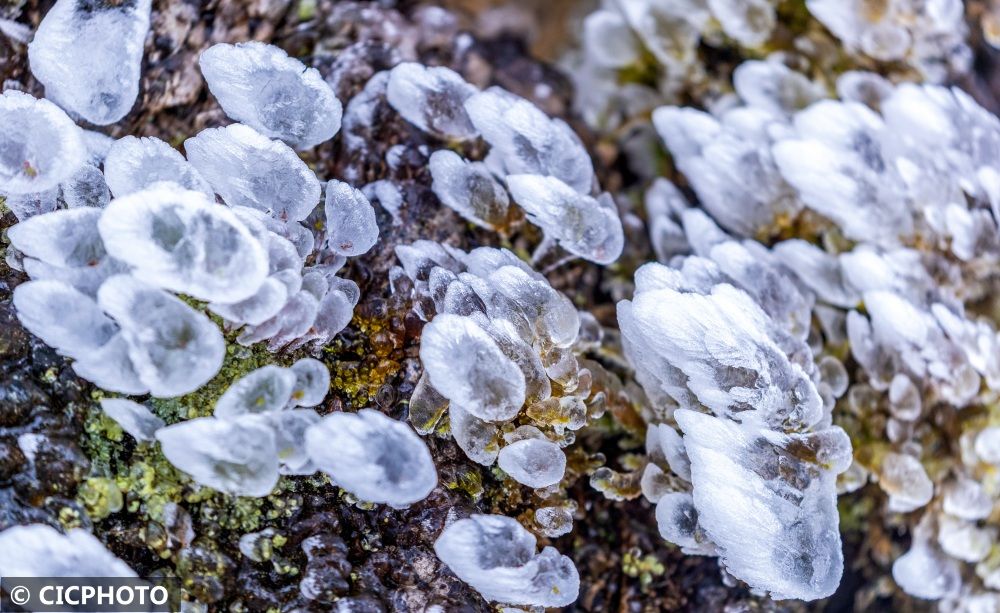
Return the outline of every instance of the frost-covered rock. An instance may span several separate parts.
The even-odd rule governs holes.
[[[478,134],[464,107],[465,100],[477,93],[477,89],[452,70],[445,67],[428,67],[414,62],[403,62],[390,70],[385,97],[389,103],[402,117],[422,130],[438,138],[461,141],[475,138]]]
[[[326,183],[326,193],[324,209],[326,221],[326,245],[332,252],[345,256],[356,256],[366,253],[377,242],[379,233],[374,208],[362,192],[341,181],[331,180]]]
[[[594,181],[593,165],[579,138],[564,121],[550,118],[530,102],[498,87],[492,87],[468,98],[464,105],[473,124],[492,147],[486,162],[505,174],[530,174],[555,177],[582,194],[590,194]]]
[[[249,207],[263,211],[282,221],[298,221],[306,218],[319,202],[321,187],[315,175],[288,145],[267,138],[250,127],[240,124],[235,124],[222,128],[208,129],[185,141],[185,149],[191,163],[228,205]]]
[[[222,420],[209,417],[187,420],[159,430],[156,435],[164,455],[173,465],[188,474],[198,483],[232,495],[261,497],[270,493],[278,481],[278,459],[274,432],[263,417],[248,415],[235,420]]]
[[[430,453],[426,445],[410,427],[371,409],[363,409],[357,413],[332,413],[308,429],[305,436],[307,455],[317,467],[328,474],[335,483],[364,501],[388,504],[395,507],[404,507],[427,497],[437,484],[437,473]]]
[[[497,460],[499,467],[520,483],[535,488],[541,488],[556,484],[563,478],[566,466],[566,456],[557,444],[547,440],[531,438],[514,442],[500,449]]]
[[[204,51],[199,58],[199,64],[209,88],[227,115],[268,137],[280,139],[299,149],[310,148],[332,138],[340,129],[343,109],[341,103],[316,69],[307,67],[278,47],[253,41],[235,44],[217,44]]]
[[[133,578],[138,575],[123,561],[114,555],[91,533],[81,528],[70,529],[64,534],[45,524],[28,524],[10,527],[0,532],[0,547],[5,553],[0,562],[0,574],[5,577],[126,577]]]
[[[247,298],[257,292],[267,273],[268,259],[263,246],[239,218],[226,208],[216,205],[202,193],[180,189],[175,185],[161,183],[143,191],[113,200],[100,219],[99,230],[108,253],[133,267],[135,275],[147,282],[205,300],[232,302]]]
[[[110,417],[126,432],[139,441],[143,442],[155,440],[155,433],[166,425],[163,420],[151,412],[146,406],[124,398],[105,398],[100,401],[102,409]]]
[[[174,183],[185,189],[202,192],[214,200],[214,192],[198,171],[175,149],[162,140],[152,137],[139,138],[132,136],[126,136],[114,142],[110,148],[104,161],[104,171],[108,186],[115,197],[122,197],[145,189],[161,181]]]
[[[514,519],[498,515],[475,515],[448,524],[435,543],[435,553],[458,577],[473,587],[487,600],[509,604],[546,607],[568,606],[577,599],[579,591],[579,575],[572,561],[552,547],[546,547],[540,552],[536,552],[536,538]]]
[[[527,212],[529,221],[540,226],[548,236],[554,239],[570,253],[599,264],[608,264],[618,259],[624,246],[624,232],[613,198],[607,193],[595,198],[579,193],[556,177],[521,174],[508,176],[507,183],[513,198]]]
[[[151,0],[135,0],[128,2],[81,2],[77,0],[58,0],[41,21],[28,50],[31,72],[45,86],[46,96],[70,112],[98,125],[114,124],[129,112],[138,95],[144,43],[150,26]]]
[[[493,176],[486,164],[479,162],[467,162],[454,152],[449,150],[440,150],[432,154],[429,161],[429,168],[432,178],[432,189],[441,202],[472,223],[488,229],[494,229],[506,225],[509,208],[509,197],[505,189]]]
[[[40,100],[16,90],[7,90],[0,97],[0,193],[13,194],[35,194],[51,190],[70,178],[88,159],[80,130],[64,112],[47,100]],[[13,210],[21,220],[40,211]],[[64,0],[63,4],[70,4],[69,0]]]

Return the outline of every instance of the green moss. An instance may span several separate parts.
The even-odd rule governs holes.
[[[123,495],[115,480],[103,477],[93,477],[86,480],[80,487],[77,494],[77,500],[83,505],[91,519],[100,520],[123,509]]]
[[[641,551],[636,548],[625,553],[622,559],[622,570],[625,575],[639,579],[641,585],[645,587],[651,584],[656,577],[662,576],[665,572],[665,567],[653,553],[642,555]]]

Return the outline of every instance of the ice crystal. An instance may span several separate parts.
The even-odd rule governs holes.
[[[507,221],[509,206],[509,197],[506,191],[494,178],[486,165],[481,162],[468,162],[452,151],[448,150],[440,150],[430,156],[429,167],[433,181],[432,186],[433,191],[444,204],[472,223],[488,229],[503,227]]]
[[[77,0],[60,0],[45,14],[28,49],[31,72],[45,86],[46,96],[70,112],[98,125],[114,124],[129,112],[138,95],[144,43],[150,26],[151,0],[136,0],[129,2],[81,2]]]
[[[0,191],[9,194],[35,194],[51,190],[72,177],[86,160],[86,152],[80,129],[56,106],[47,100],[40,100],[18,91],[8,89],[0,97]],[[40,211],[14,210],[21,220]]]
[[[513,175],[506,178],[513,199],[527,212],[529,220],[543,228],[546,234],[554,239],[570,253],[599,264],[609,264],[618,258],[624,246],[624,234],[613,198],[607,194],[603,194],[596,199],[578,192],[557,178],[532,175]]]
[[[70,529],[64,534],[47,525],[41,524],[14,525],[0,532],[0,547],[5,553],[0,563],[0,574],[6,577],[137,577],[136,573],[123,561],[114,555],[91,533],[81,528]]]
[[[145,189],[161,181],[172,182],[187,190],[200,191],[214,199],[214,192],[198,171],[186,161],[179,152],[162,140],[153,137],[137,138],[133,136],[126,136],[114,142],[110,148],[104,161],[104,171],[108,186],[115,197],[122,197]]]
[[[594,182],[593,164],[578,137],[566,123],[558,119],[551,119],[530,102],[498,87],[493,87],[468,98],[464,104],[472,122],[491,146],[490,156],[487,163],[491,161],[505,174],[532,174],[555,177],[582,194],[590,193]]]
[[[199,61],[202,72],[209,87],[227,115],[268,137],[280,139],[299,149],[310,148],[332,138],[341,127],[342,105],[316,68],[307,67],[278,47],[257,42],[245,42],[236,44],[217,44],[202,52]]]
[[[326,221],[326,246],[335,253],[345,256],[356,256],[367,252],[377,241],[379,233],[374,208],[362,192],[341,181],[331,180],[326,185],[325,213]]]
[[[60,185],[63,198],[68,208],[90,207],[103,208],[110,202],[110,192],[104,175],[98,168],[90,164],[85,164],[67,180]]]
[[[487,600],[517,605],[556,607],[569,605],[576,600],[579,590],[579,575],[572,561],[550,546],[536,553],[536,538],[514,519],[496,515],[474,515],[447,525],[435,543],[435,553],[461,579],[472,586]]]
[[[437,485],[437,473],[430,453],[426,445],[409,426],[372,409],[363,409],[357,413],[334,413],[326,416],[305,433],[306,450],[310,459],[338,485],[364,501],[388,504],[395,507],[403,507],[424,499]]]
[[[553,442],[543,439],[530,438],[514,442],[504,447],[499,452],[498,459],[498,466],[518,482],[533,488],[542,488],[558,483],[564,475],[566,464],[566,457],[562,450]]]
[[[105,247],[111,255],[133,267],[136,275],[159,286],[206,300],[233,302],[245,299],[257,292],[267,273],[268,257],[262,245],[240,219],[226,208],[217,206],[202,193],[184,190],[169,184],[160,184],[146,190],[115,199],[104,212],[98,224]]]
[[[460,75],[445,67],[429,67],[407,61],[396,66],[390,71],[386,92],[387,101],[404,118],[425,132],[442,139],[460,141],[475,138],[478,134],[463,105],[465,101],[477,92],[475,87],[464,81]]]
[[[153,413],[145,406],[133,401],[123,398],[103,398],[100,403],[105,413],[119,424],[123,430],[140,442],[145,442],[155,440],[156,431],[165,426],[165,422]]]
[[[187,420],[159,430],[156,435],[163,453],[172,464],[189,475],[199,483],[220,491],[241,496],[265,496],[271,492],[278,480],[278,459],[274,432],[264,417],[247,415],[235,420],[222,420],[209,417]]]
[[[228,205],[249,207],[263,211],[282,221],[299,221],[306,218],[319,202],[321,187],[315,175],[290,147],[278,141],[271,140],[245,125],[235,124],[222,128],[210,128],[185,141],[185,149],[191,163]]]
[[[234,418],[240,415],[266,413],[283,409],[290,401],[297,377],[291,370],[271,365],[255,370],[233,383],[219,399],[215,406],[214,415],[220,418]]]

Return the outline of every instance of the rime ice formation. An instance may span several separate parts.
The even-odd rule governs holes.
[[[30,67],[34,76],[45,85],[46,96],[70,112],[94,124],[105,125],[117,122],[129,112],[138,95],[143,50],[150,23],[151,0],[134,0],[127,2],[97,2],[73,0],[59,0],[45,15],[28,48]]]
[[[306,66],[277,47],[256,42],[245,42],[236,44],[217,44],[202,52],[199,61],[201,70],[210,89],[227,115],[268,137],[279,139],[298,149],[307,149],[331,139],[341,127],[342,105],[317,70]]]
[[[185,149],[191,163],[228,205],[249,207],[263,211],[282,221],[300,221],[309,215],[320,199],[321,186],[315,175],[288,145],[266,137],[246,125],[234,124],[223,128],[210,128],[185,141]]]
[[[9,90],[0,95],[0,193],[11,194],[36,194],[54,189],[61,183],[71,178],[85,160],[86,152],[80,129],[56,106],[47,100],[40,100],[19,91]],[[11,207],[20,220],[41,212],[30,208],[19,209]]]
[[[110,192],[104,175],[98,168],[90,164],[84,164],[67,180],[60,184],[61,194],[68,208],[90,207],[103,208],[110,202]]]
[[[572,561],[550,546],[536,553],[536,538],[512,518],[496,515],[474,515],[447,525],[435,543],[435,551],[440,559],[461,579],[469,584],[488,600],[507,604],[546,607],[566,606],[575,601],[579,592],[579,575]]]
[[[198,171],[191,166],[178,151],[163,141],[153,137],[137,138],[133,136],[126,136],[114,142],[104,159],[104,172],[108,186],[115,197],[122,197],[145,189],[161,181],[172,182],[188,190],[203,192],[214,200],[214,192]]]
[[[477,89],[452,70],[444,67],[429,67],[407,61],[396,66],[389,73],[386,94],[387,101],[402,117],[422,130],[441,139],[462,141],[475,138],[478,134],[463,106],[466,100],[476,93]]]
[[[99,540],[86,530],[80,528],[70,529],[64,534],[45,524],[28,524],[10,527],[0,532],[0,548],[6,553],[0,561],[0,575],[7,577],[135,577],[136,573],[124,562],[111,553]]]
[[[794,338],[744,291],[733,286],[714,263],[692,255],[677,269],[649,263],[637,272],[635,299],[618,303],[625,352],[638,371],[637,378],[650,396],[678,407],[672,414],[683,433],[684,457],[680,457],[674,436],[660,437],[662,458],[670,455],[670,468],[685,480],[688,460],[694,507],[679,507],[677,497],[657,515],[659,521],[680,522],[659,526],[662,533],[687,550],[717,552],[730,573],[777,598],[819,599],[832,593],[838,585],[843,566],[836,506],[836,476],[850,465],[851,442],[840,428],[823,426],[828,414],[814,380],[818,378],[808,347]],[[744,283],[762,282],[758,276],[744,279]],[[752,524],[738,518],[758,517]],[[703,405],[712,415],[699,412]]]
[[[373,409],[363,409],[357,413],[335,412],[324,417],[305,433],[305,447],[308,456],[318,469],[328,474],[333,482],[363,501],[388,504],[395,507],[404,507],[426,498],[437,484],[437,472],[428,447],[408,425],[392,419]]]

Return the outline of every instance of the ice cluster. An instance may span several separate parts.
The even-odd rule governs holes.
[[[569,605],[577,599],[580,586],[579,574],[572,561],[550,546],[536,552],[536,538],[514,519],[498,515],[473,515],[469,518],[456,520],[446,526],[434,545],[436,554],[458,577],[472,586],[487,600],[509,604],[544,607],[560,607]]]
[[[413,63],[402,63],[391,70],[383,85],[388,102],[401,116],[436,139],[462,141],[480,136],[491,146],[484,160],[470,162],[451,150],[434,151],[429,160],[433,190],[441,202],[472,223],[488,229],[504,230],[513,222],[509,203],[514,200],[524,211],[529,221],[541,228],[546,238],[535,255],[541,259],[550,245],[557,244],[570,254],[602,265],[616,261],[624,248],[624,234],[616,203],[610,194],[591,195],[596,186],[593,164],[580,139],[564,121],[551,118],[531,102],[497,86],[480,91],[448,68],[429,68]],[[349,105],[348,116],[359,113]]]
[[[107,550],[105,546],[87,530],[80,528],[70,529],[63,534],[48,525],[40,524],[28,524],[10,527],[0,532],[0,549],[5,553],[0,560],[0,576],[9,577],[122,577],[133,578],[138,576],[127,564]]]
[[[772,62],[747,62],[735,70],[734,85],[740,102],[713,111],[661,106],[652,121],[701,205],[693,208],[682,191],[665,179],[656,179],[644,195],[651,241],[664,266],[648,264],[636,273],[636,297],[618,310],[625,348],[653,404],[664,408],[657,433],[676,422],[684,442],[651,434],[644,494],[669,502],[658,518],[662,535],[692,553],[719,553],[731,574],[775,595],[820,598],[835,589],[841,566],[834,492],[853,491],[872,480],[885,493],[888,513],[920,513],[909,551],[895,560],[892,577],[909,594],[959,607],[998,601],[1000,562],[992,555],[999,533],[988,521],[996,500],[994,418],[976,417],[993,404],[1000,378],[1000,337],[994,323],[978,314],[975,304],[993,292],[989,271],[999,260],[1000,121],[957,88],[890,82],[869,72],[844,73],[837,82],[838,99],[828,99],[799,74]],[[753,481],[718,476],[746,468],[766,475],[768,463],[759,453],[780,448],[782,493],[795,492],[794,502],[807,523],[756,522],[742,535],[732,483]],[[772,574],[756,555],[788,552],[805,573]],[[744,496],[758,519],[780,511],[778,500],[766,502],[759,487]],[[765,534],[784,525],[797,531],[767,548]],[[684,479],[690,470],[691,492],[674,492],[668,471]],[[800,238],[770,241],[793,227]],[[879,451],[856,447],[876,437]],[[940,451],[957,434],[953,455]],[[955,420],[953,430],[937,431],[946,420]],[[847,371],[847,349],[858,373]],[[844,430],[855,443],[854,460]],[[792,89],[809,95],[785,96]]]

